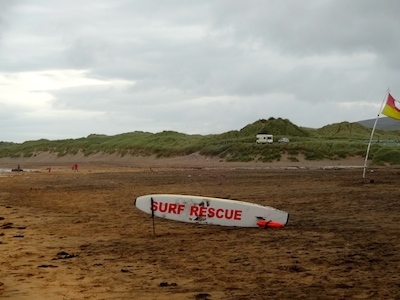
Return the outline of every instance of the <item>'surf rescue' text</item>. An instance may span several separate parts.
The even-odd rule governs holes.
[[[238,210],[223,208],[208,207],[199,205],[194,205],[190,207],[189,214],[191,216],[209,218],[213,218],[233,220],[241,220],[242,216],[242,210]],[[178,215],[182,213],[185,209],[185,204],[166,203],[154,201],[153,204],[153,210],[154,212],[158,211],[162,213],[176,214]]]

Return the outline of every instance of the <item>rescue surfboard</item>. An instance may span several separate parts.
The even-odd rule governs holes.
[[[261,226],[260,224],[265,225],[269,222],[281,224],[283,226],[287,224],[289,216],[287,212],[273,208],[274,207],[264,206],[248,202],[217,198],[186,195],[162,194],[155,194],[141,196],[136,199],[134,203],[137,208],[146,213],[158,217],[178,221],[190,223],[206,224],[226,226],[247,227],[261,227],[266,228],[269,226]],[[260,221],[266,221],[259,224]]]

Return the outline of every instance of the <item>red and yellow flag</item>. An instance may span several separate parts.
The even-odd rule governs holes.
[[[382,114],[394,119],[400,120],[400,109],[396,106],[395,102],[397,102],[391,95],[389,92],[386,104],[382,111]],[[399,106],[400,108],[400,103]]]

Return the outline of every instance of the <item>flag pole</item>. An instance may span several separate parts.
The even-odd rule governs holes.
[[[390,91],[389,88],[388,89],[383,100],[378,114],[374,123],[370,138],[367,149],[364,165],[363,170],[363,179],[365,179],[366,172],[368,160],[369,153],[374,133],[378,120],[379,117],[388,95]]]

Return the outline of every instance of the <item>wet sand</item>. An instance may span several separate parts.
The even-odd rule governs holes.
[[[24,162],[20,167],[34,170],[30,172],[0,173],[0,299],[284,299],[400,299],[400,224],[399,187],[400,170],[395,168],[375,168],[363,181],[361,168],[341,168],[350,162],[337,162],[333,168],[327,165],[253,164],[228,164],[207,160],[186,158],[185,160],[145,161],[129,164],[125,162],[79,162],[79,172],[72,172],[71,167],[75,161]],[[155,218],[155,236],[150,216],[136,209],[132,203],[137,196],[153,193],[176,193],[236,199],[275,207],[290,212],[289,224],[283,229],[236,228],[188,224]],[[1,161],[0,169],[9,167],[14,161]],[[52,164],[52,171],[45,170]]]

